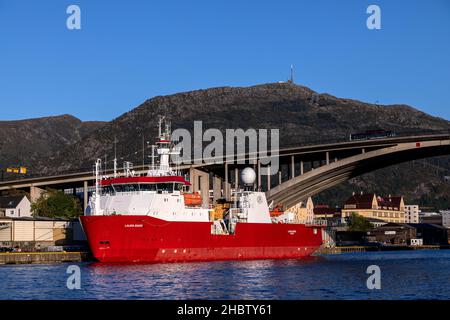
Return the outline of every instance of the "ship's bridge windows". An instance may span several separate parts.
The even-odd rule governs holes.
[[[156,184],[140,184],[140,191],[156,191],[156,186],[157,188]]]
[[[177,191],[183,191],[184,184],[180,183],[175,183],[175,187],[174,190]]]
[[[160,191],[165,191],[172,192],[174,189],[174,184],[172,183],[158,183],[157,186],[157,190]]]
[[[109,185],[110,186],[103,186],[101,190],[101,195],[113,195],[115,192],[113,187]]]
[[[135,192],[139,191],[139,185],[137,184],[122,184],[118,185],[114,185],[114,190],[117,192]]]
[[[170,182],[165,183],[156,183],[158,184],[152,183],[120,184],[116,184],[108,186],[104,186],[102,189],[102,194],[112,194],[116,192],[127,192],[150,191],[157,191],[160,193],[164,193],[168,192],[171,193],[174,191],[182,191],[184,187],[184,183]]]

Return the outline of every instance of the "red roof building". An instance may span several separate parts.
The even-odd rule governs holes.
[[[316,205],[314,208],[314,217],[317,218],[336,218],[341,217],[341,209],[339,208],[331,208],[327,205]]]
[[[342,210],[342,216],[347,217],[354,213],[369,218],[377,218],[388,222],[403,223],[405,222],[405,208],[404,201],[402,196],[394,196],[380,197],[373,193],[366,194],[360,193],[362,194],[354,194],[346,201]]]

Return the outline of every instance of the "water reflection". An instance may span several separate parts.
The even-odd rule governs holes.
[[[117,264],[83,263],[79,264],[82,272],[82,290],[68,290],[66,286],[67,275],[65,270],[69,264],[39,265],[9,265],[0,267],[0,292],[7,293],[6,299],[450,299],[450,280],[448,274],[450,267],[450,251],[363,253],[315,257],[299,260],[280,260],[236,261],[160,264]],[[366,270],[370,264],[378,264],[382,271],[382,290],[368,290],[366,286],[367,275]]]

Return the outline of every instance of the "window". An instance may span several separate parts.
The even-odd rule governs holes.
[[[141,184],[140,186],[140,190],[143,191],[156,191],[156,184]]]
[[[158,183],[157,185],[157,189],[163,191],[165,191],[172,192],[174,188],[173,183]]]
[[[18,210],[18,215],[20,218],[21,213],[20,208]]]
[[[110,186],[106,186],[102,187],[101,192],[102,195],[113,195],[115,193],[113,187],[109,185]]]
[[[139,191],[139,185],[137,184],[126,184],[122,185],[114,185],[114,190],[117,192],[132,192]]]
[[[139,185],[137,184],[130,184],[128,185],[124,185],[125,189],[125,191],[130,192],[134,192],[139,191]]]

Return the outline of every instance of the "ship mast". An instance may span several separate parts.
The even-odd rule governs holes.
[[[114,162],[113,160],[114,164],[114,172],[113,177],[116,178],[117,178],[117,152],[116,148],[117,140],[115,136],[114,141]]]
[[[158,121],[158,135],[156,143],[156,146],[152,145],[152,165],[147,175],[150,176],[155,176],[173,175],[174,173],[170,166],[170,156],[180,153],[173,149],[173,144],[171,140],[171,126],[170,122],[166,120],[165,116],[161,116]],[[156,169],[154,159],[155,155],[154,154],[155,147],[156,147],[157,154],[159,157],[159,165]]]
[[[101,178],[100,174],[101,166],[101,159],[97,159],[95,165],[95,186],[94,211],[94,215],[98,215],[100,212],[99,207],[100,209],[100,182]]]

